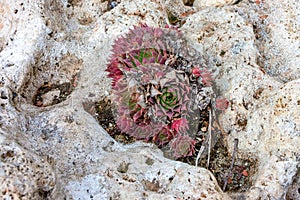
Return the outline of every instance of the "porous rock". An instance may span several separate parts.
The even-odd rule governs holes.
[[[1,191],[0,195],[1,199],[40,199],[47,198],[55,189],[55,175],[50,164],[44,159],[34,154],[29,151],[24,149],[11,140],[9,140],[2,135],[0,139],[0,160],[1,158],[0,167],[0,183],[0,191]]]
[[[300,1],[274,1],[268,0],[263,2],[261,6],[261,12],[260,16],[262,21],[263,26],[263,31],[267,33],[261,40],[258,48],[260,51],[260,63],[263,68],[271,75],[277,78],[282,82],[286,82],[294,80],[300,78],[300,51],[299,47],[300,43],[300,31],[299,33],[300,25],[299,19],[300,15]],[[264,12],[264,10],[268,12]]]
[[[284,199],[299,167],[300,122],[299,103],[299,79],[295,80],[297,74],[297,65],[293,65],[299,58],[296,48],[285,57],[284,54],[292,49],[283,46],[291,44],[291,40],[282,40],[274,41],[278,34],[284,34],[284,37],[297,37],[294,31],[278,32],[268,35],[277,46],[282,49],[282,58],[290,57],[285,63],[291,63],[280,67],[288,66],[294,77],[286,76],[284,72],[277,74],[265,71],[258,59],[261,55],[257,44],[264,36],[256,32],[253,27],[254,14],[250,17],[240,12],[243,5],[239,5],[232,7],[223,7],[217,12],[211,8],[200,11],[192,16],[183,27],[196,47],[202,50],[210,63],[212,70],[216,75],[216,84],[221,96],[226,96],[232,103],[225,113],[221,114],[220,119],[225,132],[228,133],[227,139],[229,148],[233,151],[233,144],[235,139],[239,140],[239,152],[242,157],[250,157],[259,161],[258,172],[252,177],[253,185],[249,191],[243,194],[231,195],[236,198],[257,199],[261,198]],[[275,56],[274,49],[267,45],[259,44],[263,46],[275,62],[279,62],[280,57]],[[274,7],[266,11],[271,19],[279,16],[273,14]],[[294,26],[295,20],[290,23],[278,24],[274,27],[289,26]],[[287,7],[297,2],[288,2],[279,9]],[[284,77],[288,80],[294,80],[285,83],[277,77]],[[257,9],[255,4],[247,5],[254,10]],[[272,4],[282,4],[274,0]],[[299,12],[292,8],[293,12]],[[282,41],[285,45],[279,45]]]
[[[193,6],[197,8],[215,7],[225,6],[227,5],[231,5],[239,1],[237,0],[196,0],[193,2]]]
[[[0,179],[10,184],[1,184],[1,191],[7,191],[16,198],[32,199],[36,198],[61,199],[172,199],[180,198],[201,199],[230,199],[229,195],[221,191],[213,175],[207,170],[164,158],[162,152],[155,146],[139,142],[129,145],[119,144],[106,133],[84,106],[108,96],[110,91],[110,81],[104,72],[114,39],[123,34],[135,25],[142,23],[157,27],[164,27],[168,22],[167,12],[171,4],[154,0],[150,1],[117,1],[111,6],[112,1],[89,1],[85,0],[69,1],[12,1],[6,0],[1,2],[0,9],[1,14],[0,23],[0,60],[1,64],[0,79],[1,99],[0,134],[1,156],[0,165],[15,172],[7,175],[3,169],[0,175]],[[231,105],[219,118],[220,123],[226,134],[229,150],[233,151],[232,143],[235,138],[239,139],[239,156],[257,159],[257,173],[251,175],[252,187],[244,193],[229,194],[233,198],[258,199],[283,199],[289,190],[288,196],[296,196],[289,192],[295,190],[295,178],[299,164],[299,80],[296,74],[297,52],[283,53],[278,57],[268,45],[281,46],[277,51],[284,52],[284,45],[296,44],[297,38],[294,29],[286,29],[279,41],[276,30],[295,25],[295,21],[275,21],[276,10],[285,9],[297,13],[296,8],[291,6],[293,1],[266,1],[269,6],[266,11],[276,25],[273,29],[274,34],[266,33],[272,43],[257,45],[257,36],[261,36],[253,27],[253,23],[263,24],[257,18],[258,8],[255,2],[248,1],[232,6],[225,0],[211,4],[184,8],[180,15],[185,17],[185,22],[181,28],[186,37],[203,56],[214,75],[219,95],[230,100]],[[35,105],[34,99],[41,86],[67,84],[71,87],[63,101],[57,104]],[[281,67],[282,60],[286,60],[286,66],[291,66],[284,74],[266,70],[275,63]],[[257,61],[262,52],[272,58],[264,65]],[[216,8],[220,2],[227,5],[221,8]]]

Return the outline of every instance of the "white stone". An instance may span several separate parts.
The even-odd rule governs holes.
[[[1,142],[0,147],[0,154],[1,158],[0,167],[0,192],[1,190],[0,197],[2,199],[12,199],[14,198],[19,199],[23,198],[28,199],[41,199],[45,193],[51,193],[55,188],[55,175],[49,163],[44,160],[38,156],[33,154],[28,151],[23,149],[13,142],[9,140],[5,140],[5,142]]]
[[[198,8],[215,7],[224,6],[233,4],[238,1],[236,0],[195,0],[193,4],[194,7]]]
[[[58,99],[59,96],[61,92],[59,91],[61,90],[53,90],[55,91],[50,91],[46,93],[41,96],[42,98],[42,104],[43,106],[47,106],[52,105],[54,100],[57,99]]]
[[[299,2],[295,0],[291,1],[261,1],[262,6],[250,1],[243,1],[233,6],[234,1],[222,0],[208,1],[195,1],[193,8],[183,6],[182,1],[168,1],[146,0],[132,1],[128,0],[116,1],[117,6],[111,10],[107,8],[106,2],[82,0],[66,1],[19,1],[5,0],[0,3],[0,90],[4,96],[0,100],[0,183],[10,183],[0,185],[0,196],[10,194],[17,199],[24,195],[25,199],[39,199],[42,191],[45,199],[90,199],[92,194],[94,199],[179,199],[228,199],[232,197],[248,199],[284,199],[294,179],[299,168],[300,124],[300,107],[299,56],[299,30]],[[164,158],[162,152],[153,145],[140,142],[130,145],[119,144],[110,137],[90,114],[84,110],[84,103],[98,101],[109,95],[110,81],[104,72],[114,39],[125,33],[136,24],[143,23],[157,27],[163,27],[168,23],[167,10],[176,10],[174,3],[178,2],[178,16],[187,20],[180,29],[188,40],[201,54],[213,72],[220,95],[230,100],[231,105],[219,118],[220,123],[226,134],[227,145],[232,153],[234,139],[239,138],[239,156],[257,159],[257,172],[249,175],[253,183],[251,188],[244,193],[229,194],[222,192],[212,174],[207,170]],[[72,82],[76,87],[67,100],[56,105],[41,108],[32,105],[32,98],[40,86],[49,81],[60,83],[71,81],[75,76],[79,82]],[[263,24],[259,19],[267,14],[268,22],[265,29],[269,43],[258,43],[256,30],[252,27],[254,23]],[[269,74],[265,72],[266,67],[256,62],[261,55],[271,58],[263,61],[269,65]],[[4,169],[10,169],[13,173],[8,175]],[[266,9],[261,13],[258,6]],[[128,168],[119,169],[128,163]],[[279,19],[278,13],[285,13]],[[19,170],[16,166],[21,166],[23,170]]]
[[[290,0],[278,1],[268,0],[263,2],[263,6],[268,8],[268,12],[261,14],[261,17],[267,17],[264,20],[265,25],[268,32],[267,36],[264,39],[261,49],[261,53],[263,57],[263,64],[268,71],[274,76],[278,77],[281,81],[285,82],[293,80],[300,78],[300,47],[300,3],[298,0]]]

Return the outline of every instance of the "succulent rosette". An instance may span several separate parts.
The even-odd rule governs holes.
[[[171,130],[169,126],[164,126],[166,127],[163,127],[160,131],[155,134],[152,141],[159,146],[160,146],[160,147],[165,145],[171,141],[175,136],[174,132],[172,131]]]
[[[195,151],[195,147],[196,141],[189,136],[187,135],[180,135],[174,139],[171,143],[171,147],[173,154],[174,157],[177,158],[189,156],[191,156],[193,155]]]
[[[177,29],[167,28],[156,28],[143,25],[136,26],[123,36],[118,38],[113,46],[113,53],[107,67],[108,77],[112,78],[112,91],[113,101],[115,105],[115,113],[117,125],[121,131],[137,139],[140,139],[155,143],[160,147],[169,147],[172,151],[175,158],[190,156],[194,154],[196,141],[195,137],[199,131],[199,125],[200,113],[206,112],[211,103],[213,98],[212,81],[211,73],[203,66],[195,65],[195,63],[203,60],[182,38],[182,34]],[[224,108],[228,104],[224,101],[217,101],[217,106]]]
[[[170,69],[166,68],[166,66],[157,64],[153,64],[143,65],[139,65],[139,69],[132,69],[130,73],[126,73],[126,79],[124,75],[124,77],[116,83],[113,93],[115,102],[117,105],[117,124],[121,130],[138,139],[143,139],[148,140],[160,131],[162,127],[167,125],[165,121],[152,117],[156,115],[152,108],[155,103],[155,97],[161,92],[158,90],[160,87],[160,81]]]
[[[149,27],[146,25],[141,25],[140,27],[136,26],[127,33],[126,37],[121,37],[116,40],[113,46],[113,53],[106,71],[109,72],[108,77],[113,78],[112,85],[114,87],[124,74],[125,71],[129,71],[132,69],[137,69],[141,65],[151,63],[155,63],[164,64],[168,56],[164,42],[164,35],[166,35],[164,29]]]
[[[187,112],[189,105],[189,103],[191,92],[189,84],[182,74],[178,74],[177,75],[175,71],[171,71],[173,72],[168,73],[161,82],[162,82],[161,87],[161,92],[157,97],[157,102],[155,105],[155,111],[157,116],[165,116],[169,119],[172,119],[173,117],[177,117]]]
[[[144,95],[139,90],[137,85],[131,86],[133,87],[128,87],[128,83],[124,80],[118,81],[114,91],[114,100],[116,104],[116,122],[120,130],[138,139],[143,139],[148,140],[156,133],[160,131],[162,123],[154,123],[152,122],[148,112],[149,108],[144,101]]]

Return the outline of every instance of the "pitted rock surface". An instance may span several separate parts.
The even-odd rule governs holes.
[[[0,3],[0,175],[0,198],[7,199],[180,199],[280,199],[299,197],[300,126],[299,31],[300,2],[296,0],[287,1],[255,1],[247,0],[239,1],[217,0],[213,1],[197,0],[190,2],[177,0],[173,1],[142,0],[94,1],[83,0],[69,1],[57,1],[5,0]],[[251,175],[252,187],[243,193],[226,193],[221,190],[212,174],[207,170],[165,158],[160,150],[153,145],[139,142],[129,145],[120,144],[113,140],[89,113],[84,108],[85,104],[101,100],[110,95],[110,81],[104,72],[114,39],[125,33],[135,25],[142,23],[157,27],[163,27],[170,22],[168,18],[171,13],[179,21],[178,26],[189,42],[201,55],[213,73],[218,91],[230,101],[230,107],[218,117],[226,137],[228,148],[233,151],[233,142],[237,137],[239,141],[239,156],[257,159],[257,172]],[[43,89],[42,95],[36,96]]]
[[[55,188],[55,175],[50,164],[44,159],[28,151],[23,149],[16,144],[12,141],[5,141],[4,143],[2,139],[0,147],[0,157],[1,161],[0,166],[0,170],[1,174],[0,178],[1,184],[0,186],[1,196],[2,199],[41,199],[46,198],[52,193]]]

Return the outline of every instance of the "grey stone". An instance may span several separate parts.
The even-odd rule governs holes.
[[[48,194],[52,193],[56,186],[55,175],[50,164],[44,159],[38,156],[33,154],[29,151],[23,149],[14,142],[10,140],[6,140],[2,135],[1,137],[0,152],[1,159],[0,166],[0,180],[1,184],[0,187],[1,195],[0,195],[2,199],[41,199]]]
[[[296,29],[299,25],[299,1],[263,1],[259,5],[251,1],[243,1],[231,6],[235,1],[220,0],[216,1],[194,1],[194,7],[184,6],[182,1],[116,1],[112,7],[107,1],[89,1],[85,0],[65,1],[19,1],[5,0],[0,3],[0,136],[0,183],[0,197],[20,199],[162,199],[188,198],[193,199],[228,199],[232,198],[257,199],[283,199],[287,197],[296,197],[297,185],[296,177],[299,170],[300,122],[300,107],[299,56],[299,33]],[[222,192],[212,174],[207,170],[165,158],[160,150],[153,145],[139,142],[129,145],[120,144],[110,137],[87,110],[85,106],[110,95],[110,81],[107,77],[105,70],[114,39],[125,33],[136,24],[143,23],[157,27],[163,27],[168,24],[168,11],[174,12],[182,21],[180,29],[188,40],[201,55],[214,76],[218,96],[226,97],[230,102],[230,107],[219,116],[219,121],[226,136],[227,145],[231,154],[233,150],[233,142],[237,137],[239,141],[238,157],[257,160],[257,172],[251,175],[252,187],[246,192],[229,194]],[[54,105],[52,97],[42,97],[49,102],[40,107],[33,101],[39,89],[48,83],[57,85],[66,84],[70,86],[70,92],[62,102]],[[279,21],[278,11],[286,13]],[[267,16],[268,23],[260,21]],[[54,96],[59,94],[57,90]]]

